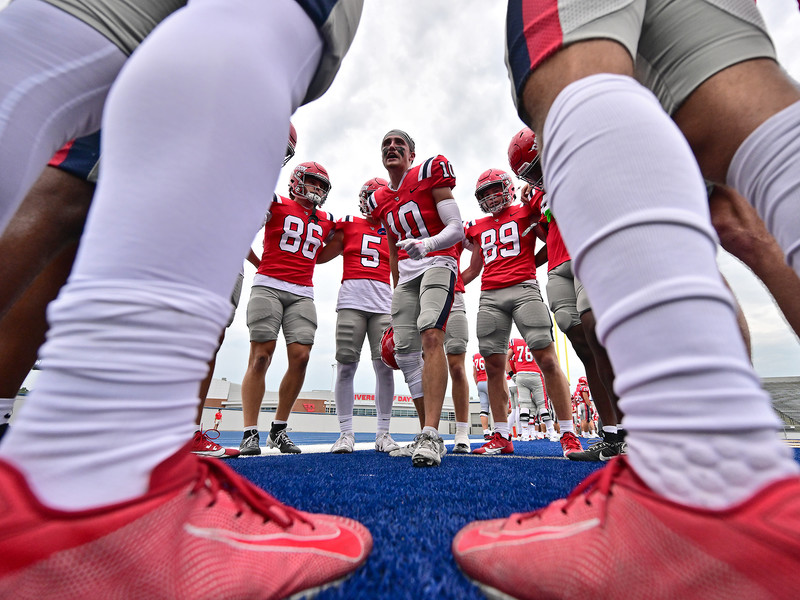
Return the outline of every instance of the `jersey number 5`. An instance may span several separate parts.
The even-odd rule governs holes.
[[[378,249],[374,246],[379,246],[381,242],[381,237],[367,234],[363,234],[361,248],[361,264],[365,267],[377,268],[380,264],[380,255]]]

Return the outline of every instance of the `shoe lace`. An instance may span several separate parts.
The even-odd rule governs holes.
[[[582,449],[581,443],[575,435],[569,432],[563,434],[561,439],[562,445],[571,448],[578,448]]]
[[[235,517],[241,517],[247,509],[261,516],[265,522],[272,521],[282,528],[287,528],[297,521],[307,524],[314,530],[313,522],[295,509],[283,504],[265,492],[243,477],[236,476],[229,468],[223,465],[218,461],[203,457],[198,457],[199,463],[199,470],[197,479],[191,491],[192,495],[203,489],[207,489],[211,495],[208,507],[214,506],[219,493],[226,493],[233,501],[237,510]]]
[[[202,426],[200,430],[201,437],[207,440],[214,440],[219,438],[220,434],[219,430],[211,429],[202,429]],[[212,437],[212,433],[214,434]]]
[[[608,462],[607,466],[593,473],[587,477],[577,486],[573,490],[561,504],[559,509],[563,514],[567,514],[569,508],[576,502],[581,499],[591,507],[591,496],[598,493],[602,497],[607,497],[613,495],[611,488],[613,483],[617,478],[627,467],[627,462],[618,457]],[[541,515],[543,511],[550,507],[545,508],[519,515],[516,522],[520,523],[524,520]]]
[[[288,437],[288,433],[292,429],[286,428],[276,434],[275,438],[275,442],[280,446],[287,445],[294,445],[290,438]]]

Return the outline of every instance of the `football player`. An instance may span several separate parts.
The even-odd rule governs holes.
[[[473,357],[473,379],[476,385],[480,404],[480,417],[484,439],[488,441],[492,436],[489,419],[490,413],[490,409],[487,378],[484,357],[479,353],[475,353]]]
[[[733,186],[756,208],[797,273],[800,263],[800,90],[782,69],[756,4],[750,1],[653,0],[618,3],[601,2],[559,3],[532,1],[508,3],[507,60],[519,114],[543,142],[544,178],[552,210],[596,314],[598,335],[615,366],[615,384],[625,416],[628,451],[583,482],[572,496],[526,515],[468,525],[452,544],[460,569],[492,594],[522,599],[542,597],[558,586],[563,597],[594,593],[606,597],[708,597],[707,574],[711,569],[732,574],[713,583],[713,594],[768,598],[789,596],[800,564],[800,537],[786,538],[800,512],[800,467],[776,433],[779,422],[751,364],[737,326],[735,305],[718,272],[716,236],[709,217],[705,179]],[[570,561],[576,546],[587,542],[612,559],[601,569],[574,578],[552,567]],[[541,568],[516,569],[519,555],[534,553]],[[693,574],[670,575],[683,564],[690,551]],[[556,541],[552,531],[570,532]],[[682,550],[666,555],[665,547]]]
[[[458,454],[469,453],[471,448],[469,438],[469,385],[465,368],[466,352],[469,335],[464,296],[465,288],[460,270],[457,277],[453,303],[449,317],[446,325],[444,345],[451,381],[451,394],[453,401],[456,420],[456,431],[452,452]],[[463,250],[463,244],[459,243],[457,247],[459,259]]]
[[[394,399],[394,371],[381,360],[381,337],[391,321],[391,295],[389,253],[386,233],[380,222],[372,217],[368,197],[376,190],[387,185],[386,179],[372,178],[363,185],[359,193],[359,209],[362,216],[347,216],[337,221],[334,236],[320,254],[319,263],[324,263],[341,254],[343,258],[343,274],[337,302],[336,341],[336,354],[337,368],[334,394],[341,435],[332,446],[331,452],[337,454],[352,453],[355,441],[353,426],[354,379],[365,337],[369,340],[373,369],[376,377],[375,398],[377,412],[376,451],[387,453],[400,448],[389,433],[392,407]]]
[[[289,198],[274,196],[265,229],[262,259],[255,275],[247,308],[247,322],[250,335],[250,350],[247,369],[242,382],[242,405],[244,428],[240,451],[244,456],[261,454],[258,419],[265,390],[265,377],[275,350],[278,333],[282,328],[287,347],[288,367],[279,387],[278,405],[266,442],[269,447],[277,448],[283,453],[300,453],[301,449],[292,442],[287,431],[288,417],[301,389],[315,335],[317,320],[314,302],[313,274],[322,246],[334,236],[335,222],[332,215],[320,209],[327,199],[331,185],[326,169],[317,162],[303,162],[294,167],[289,184]]]
[[[530,349],[523,338],[514,338],[509,341],[508,360],[514,370],[520,405],[537,416],[540,423],[545,424],[547,437],[552,441],[557,441],[561,438],[554,429],[553,422],[545,402],[545,392],[543,375]]]
[[[472,249],[473,257],[470,266],[470,279],[481,273],[481,294],[476,326],[480,352],[486,360],[489,398],[496,431],[490,441],[472,452],[482,454],[513,453],[513,444],[510,439],[507,419],[506,364],[512,319],[531,350],[544,376],[548,393],[554,404],[561,426],[561,443],[564,455],[582,450],[569,419],[569,384],[560,367],[555,349],[550,314],[542,299],[536,279],[534,256],[536,235],[524,235],[538,215],[529,203],[515,204],[515,191],[510,176],[502,170],[489,169],[478,177],[475,193],[480,209],[488,215],[466,225],[466,239]]]
[[[419,165],[412,166],[416,157],[414,140],[405,132],[394,128],[384,136],[381,143],[382,162],[389,176],[390,185],[379,189],[372,195],[374,216],[382,221],[386,229],[397,283],[392,300],[392,324],[394,332],[396,359],[418,408],[422,408],[424,425],[421,435],[410,449],[414,466],[438,466],[446,450],[438,429],[447,382],[448,367],[444,349],[444,329],[453,303],[458,267],[458,244],[463,238],[463,228],[458,207],[452,193],[456,181],[451,163],[442,154],[429,158]]]

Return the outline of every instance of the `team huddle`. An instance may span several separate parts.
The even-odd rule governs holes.
[[[341,454],[353,452],[353,382],[365,337],[369,340],[376,385],[377,428],[375,450],[411,458],[415,466],[437,466],[447,451],[438,430],[448,371],[453,381],[453,400],[456,411],[456,434],[452,453],[512,454],[514,437],[531,440],[530,424],[563,446],[563,455],[574,460],[602,460],[625,452],[615,419],[603,424],[604,441],[585,452],[575,433],[590,435],[593,411],[586,382],[584,394],[571,396],[555,350],[550,309],[571,339],[581,327],[580,313],[590,310],[579,282],[571,274],[568,255],[546,203],[535,133],[526,128],[513,136],[509,149],[510,168],[524,182],[519,200],[510,174],[493,168],[479,175],[474,194],[484,217],[464,223],[452,192],[456,184],[453,167],[442,154],[414,166],[416,144],[406,132],[394,129],[384,136],[380,150],[390,181],[375,177],[363,184],[357,201],[361,215],[336,220],[322,208],[332,187],[326,169],[316,162],[303,162],[293,168],[287,197],[274,196],[266,216],[263,250],[246,311],[252,348],[242,388],[244,431],[239,454],[261,454],[258,419],[266,374],[280,329],[286,340],[289,365],[279,388],[278,407],[265,443],[285,453],[301,453],[288,434],[288,416],[301,388],[314,339],[317,320],[312,279],[316,265],[343,255],[343,275],[337,303],[335,400],[341,433],[330,452]],[[473,357],[486,443],[472,451],[468,436],[468,385],[464,368],[468,331],[463,295],[464,286],[480,276],[481,294],[476,324],[480,353]],[[392,369],[401,370],[419,415],[421,432],[407,447],[400,447],[389,434],[394,388]],[[536,267],[549,262],[548,309],[536,279]],[[226,456],[222,447],[209,446],[200,434],[198,453]],[[287,160],[293,155],[297,137],[293,126],[287,150]],[[468,266],[461,271],[460,258],[465,249],[472,253]],[[523,337],[510,340],[512,321]],[[535,252],[537,238],[545,242],[543,251]]]
[[[771,284],[781,292],[800,272],[800,89],[781,64],[760,9],[752,0],[509,1],[506,12],[504,61],[516,111],[527,127],[510,141],[509,168],[523,183],[518,197],[510,174],[491,168],[478,179],[475,196],[486,216],[466,224],[454,196],[454,169],[443,154],[418,162],[412,137],[394,128],[380,142],[385,181],[370,178],[360,199],[361,216],[336,221],[323,207],[331,182],[322,164],[307,161],[293,168],[288,196],[263,202],[278,180],[293,113],[328,90],[357,35],[364,0],[15,0],[0,11],[0,230],[3,309],[30,311],[37,330],[21,331],[11,311],[0,321],[20,337],[26,353],[5,352],[3,358],[42,359],[42,371],[30,396],[0,444],[0,596],[27,598],[296,598],[338,583],[366,562],[377,539],[355,518],[292,509],[217,459],[188,452],[195,418],[231,308],[243,258],[259,266],[247,307],[251,344],[243,390],[243,454],[261,452],[257,417],[279,330],[285,334],[289,362],[266,443],[285,453],[298,453],[286,425],[302,383],[317,327],[311,276],[316,263],[345,254],[336,328],[336,399],[342,433],[332,452],[352,452],[352,386],[363,339],[369,337],[377,385],[376,450],[411,459],[415,467],[438,467],[446,451],[438,429],[449,374],[458,429],[451,452],[512,453],[515,404],[536,416],[569,459],[607,461],[568,495],[531,512],[468,522],[452,537],[451,552],[461,572],[492,598],[788,599],[795,597],[799,564],[800,465],[776,433],[780,423],[752,365],[732,294],[719,274],[713,205],[732,197],[753,217],[732,217],[754,244],[743,256],[769,255],[764,273],[787,267]],[[583,364],[604,440],[584,449],[576,435],[569,385],[555,354],[551,313]],[[485,376],[485,442],[473,451],[467,437],[466,323],[474,319]],[[103,126],[103,159],[95,190],[95,158],[76,184],[44,167],[67,141],[94,134]],[[401,370],[419,415],[420,433],[411,445],[399,448],[389,434],[393,367]],[[387,23],[387,34],[363,56],[401,81],[416,66],[400,51],[403,28]],[[458,23],[412,6],[407,13],[432,44],[445,43]],[[478,314],[466,315],[462,290],[480,275]],[[593,430],[583,390],[575,405],[581,431]],[[265,217],[264,255],[247,254],[255,232]],[[427,551],[443,520],[427,522],[418,546]],[[48,283],[46,291],[16,276],[11,265]],[[547,305],[534,275],[547,260]],[[508,347],[513,322],[524,344],[523,353]],[[215,446],[198,428],[193,441],[212,454]],[[526,362],[528,352],[541,373],[542,395]],[[77,196],[80,211],[67,228],[67,216]],[[472,252],[466,269],[459,265],[463,249]],[[545,389],[553,416],[539,405]],[[73,255],[54,256],[71,240]],[[0,417],[14,404],[0,397]]]

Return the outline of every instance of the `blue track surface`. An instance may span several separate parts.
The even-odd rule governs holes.
[[[458,571],[450,550],[451,541],[461,527],[476,519],[505,517],[512,513],[538,508],[568,494],[583,478],[602,465],[595,463],[575,463],[562,458],[560,444],[548,441],[515,442],[515,454],[503,456],[446,455],[440,468],[416,469],[408,458],[394,458],[371,451],[360,451],[349,455],[309,454],[249,458],[227,461],[233,468],[289,505],[308,511],[340,514],[357,519],[368,527],[374,537],[374,549],[365,566],[339,587],[323,592],[318,598],[373,599],[377,598],[418,600],[424,598],[463,600],[483,597]],[[332,443],[337,434],[308,434],[312,439],[292,432],[295,442]],[[520,568],[535,557],[520,557]],[[241,436],[238,432],[228,445],[236,445]],[[374,435],[364,433],[366,442],[374,439]],[[800,461],[800,450],[795,450],[795,457]]]

